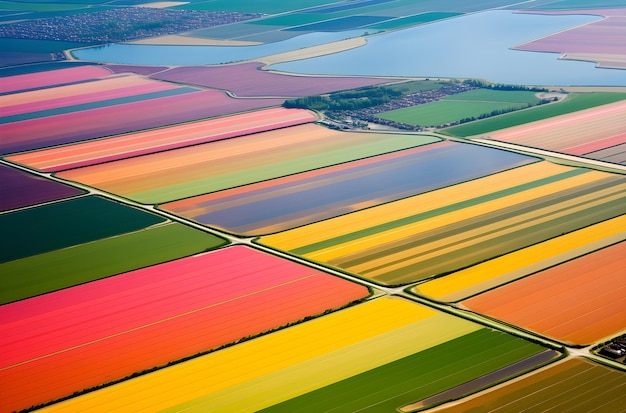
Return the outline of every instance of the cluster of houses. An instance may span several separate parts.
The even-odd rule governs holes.
[[[615,359],[621,358],[621,362],[626,364],[626,333],[620,336],[613,339],[606,344],[600,349],[598,353],[605,356]]]
[[[79,14],[24,21],[0,25],[0,38],[49,40],[95,44],[127,41],[195,30],[257,18],[263,15],[255,13],[223,12],[197,11],[142,7],[120,7],[107,10],[83,13]]]

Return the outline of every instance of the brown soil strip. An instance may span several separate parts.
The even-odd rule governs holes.
[[[515,376],[546,362],[560,355],[557,351],[551,350],[547,350],[478,378],[470,381],[441,393],[415,403],[403,407],[399,410],[403,412],[408,412],[444,402],[453,399],[459,398],[467,394],[472,393],[501,381],[512,376]]]

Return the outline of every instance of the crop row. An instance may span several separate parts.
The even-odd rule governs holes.
[[[588,345],[619,332],[623,329],[626,318],[626,287],[622,281],[626,264],[626,241],[614,245],[575,259],[504,286],[495,289],[461,302],[461,305],[470,309],[552,338],[565,343],[577,345]]]
[[[273,108],[219,118],[187,123],[145,131],[131,133],[108,138],[10,156],[6,159],[46,172],[54,172],[142,155],[234,137],[316,121],[316,115],[309,111],[294,109]]]
[[[327,129],[317,125],[309,124],[255,134],[235,139],[225,140],[97,165],[58,173],[59,177],[81,183],[144,203],[160,203],[282,176],[420,145],[423,141],[409,135],[396,135],[373,133],[344,133]]]
[[[237,411],[256,411],[276,405],[277,411],[320,411],[329,406],[341,411],[354,411],[355,407],[375,407],[381,401],[391,397],[388,403],[396,407],[488,373],[543,351],[542,347],[421,306],[398,298],[380,298],[225,349],[46,408],[42,412],[65,411],[147,410],[228,412]],[[312,391],[323,392],[322,399],[317,393]],[[288,402],[285,409],[280,402]]]
[[[483,147],[447,142],[439,142],[345,163],[227,190],[164,204],[161,208],[211,226],[217,227],[232,232],[255,235],[279,231],[333,217],[366,207],[370,207],[475,178],[536,161],[532,158]],[[431,142],[435,139],[427,136],[416,136],[412,138],[414,145]],[[479,157],[482,161],[478,166],[474,160]],[[379,141],[388,142],[387,138]]]
[[[626,216],[622,215],[548,240],[484,262],[439,278],[422,283],[414,288],[414,292],[438,300],[454,302],[507,283],[552,266],[626,239]]]
[[[7,396],[3,398],[3,405],[15,410],[69,395],[77,391],[125,377],[131,374],[205,351],[344,305],[369,295],[367,288],[310,268],[242,246],[223,249],[129,272],[56,292],[4,305],[0,309],[4,324],[0,327],[2,371],[1,385]]]
[[[405,284],[453,271],[622,214],[626,181],[622,176],[543,163],[525,166],[466,183],[450,187],[262,238],[262,243],[347,271],[383,284]]]

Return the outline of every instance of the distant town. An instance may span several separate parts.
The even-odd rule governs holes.
[[[40,19],[0,25],[0,37],[6,38],[48,40],[96,44],[128,41],[195,30],[262,17],[257,13],[218,12],[162,9],[158,8],[130,7],[66,16],[59,16],[46,19]]]

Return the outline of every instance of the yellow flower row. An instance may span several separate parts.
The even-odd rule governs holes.
[[[407,356],[479,329],[478,325],[399,298],[383,297],[322,317],[170,367],[45,408],[43,412],[62,412],[66,411],[95,412],[181,411],[216,412],[255,411]]]
[[[455,302],[495,287],[568,260],[594,250],[626,239],[626,214],[564,235],[511,253],[437,279],[421,284],[414,288],[415,292],[438,300]]]

